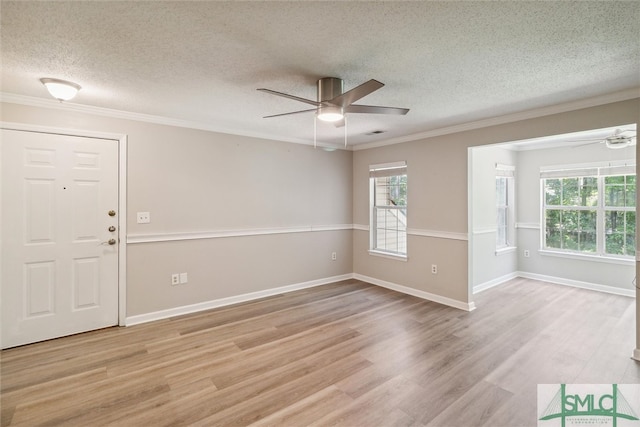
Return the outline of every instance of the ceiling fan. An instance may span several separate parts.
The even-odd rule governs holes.
[[[372,79],[344,93],[344,80],[333,77],[327,77],[317,80],[317,100],[311,100],[264,88],[259,88],[257,90],[309,104],[314,106],[314,108],[286,113],[265,116],[264,118],[270,118],[309,112],[315,112],[318,119],[328,122],[333,122],[337,128],[345,125],[345,114],[350,113],[383,114],[406,115],[410,109],[402,108],[362,105],[354,104],[358,100],[383,87],[384,84],[376,80]]]
[[[613,149],[617,149],[624,148],[630,146],[635,145],[637,139],[635,130],[626,130],[616,129],[613,134],[604,138],[598,139],[584,140],[580,142],[589,142],[582,145],[588,145],[598,143],[604,143],[607,148]]]

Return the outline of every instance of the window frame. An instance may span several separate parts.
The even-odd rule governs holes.
[[[515,166],[508,165],[496,164],[495,169],[496,193],[496,254],[508,252],[515,250],[516,246],[515,217],[516,196],[515,193]],[[499,204],[497,186],[499,180],[505,180],[505,190],[506,202],[503,206]],[[499,210],[504,210],[504,222],[502,225],[499,220],[500,219]],[[504,241],[499,240],[501,230],[504,230]]]
[[[605,181],[607,177],[618,176],[636,176],[636,165],[626,162],[622,164],[606,164],[566,166],[540,170],[541,199],[540,236],[541,252],[548,254],[556,254],[560,256],[597,258],[626,261],[636,260],[638,241],[634,241],[634,254],[622,254],[608,253],[606,245],[607,235],[606,224],[607,212],[613,211],[636,212],[638,206],[605,206]],[[548,210],[583,212],[595,212],[595,251],[551,247],[547,246],[547,214]],[[563,204],[563,199],[559,201],[559,205],[547,204],[547,180],[554,179],[594,178],[596,182],[596,203],[592,205],[587,204],[573,205]]]
[[[369,210],[370,214],[370,235],[369,254],[406,261],[408,256],[407,228],[407,212],[408,204],[406,200],[408,197],[408,181],[407,166],[405,161],[396,162],[374,165],[369,165],[370,206]],[[386,247],[380,247],[378,244],[378,214],[380,210],[388,212],[395,211],[396,220],[399,220],[399,213],[403,211],[404,221],[404,227],[389,228],[388,230],[397,233],[396,242],[400,241],[404,242],[403,246],[404,252],[392,250]],[[379,204],[377,198],[377,179],[381,178],[400,177],[405,177],[405,205],[393,206],[386,204]]]

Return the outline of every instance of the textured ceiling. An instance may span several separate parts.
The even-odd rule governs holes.
[[[156,1],[152,2],[65,2],[1,1],[2,93],[49,98],[38,78],[51,77],[74,81],[84,87],[72,103],[198,122],[222,131],[290,141],[313,141],[313,117],[311,113],[267,119],[261,116],[306,109],[306,104],[256,91],[260,86],[315,100],[315,80],[330,76],[344,79],[345,91],[373,78],[387,85],[358,102],[364,104],[411,108],[407,116],[353,115],[348,116],[349,145],[399,138],[440,128],[640,87],[640,2],[290,2]],[[322,123],[318,128],[318,140],[340,144],[344,131]],[[380,129],[384,134],[366,135]]]

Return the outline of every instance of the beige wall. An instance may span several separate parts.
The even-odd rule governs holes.
[[[1,121],[128,135],[127,180],[128,237],[151,235],[161,238],[171,233],[234,231],[352,224],[352,153],[347,151],[328,152],[308,146],[100,116],[83,113],[2,103]],[[352,272],[352,231],[319,231],[131,244],[127,245],[127,317],[138,315],[347,274]],[[188,272],[189,284],[174,287],[170,283],[171,273]],[[137,211],[151,212],[151,224],[136,224]],[[334,250],[339,258],[331,262]]]
[[[469,147],[492,144],[640,122],[640,99],[625,101],[474,130],[430,138],[389,146],[355,151],[353,161],[353,211],[355,224],[369,226],[368,205],[368,165],[406,159],[408,168],[408,228],[433,232],[468,233],[468,185],[467,176]],[[368,232],[357,229],[354,233],[354,272],[365,276],[376,277],[383,275],[395,284],[467,302],[471,301],[470,283],[468,271],[468,242],[421,236],[409,236],[408,262],[384,259],[368,254]],[[434,263],[438,264],[438,275],[432,275],[427,269]]]
[[[327,152],[306,146],[50,109],[3,103],[1,121],[128,134],[128,232],[130,236],[192,232],[348,224],[369,226],[368,165],[406,160],[409,174],[408,227],[417,232],[408,237],[409,260],[404,262],[368,255],[369,235],[363,230],[322,231],[152,243],[128,244],[128,316],[136,315],[345,274],[355,273],[464,302],[470,302],[468,263],[469,244],[466,240],[427,236],[451,233],[464,236],[468,231],[468,147],[640,122],[640,98],[596,107],[389,146],[348,152]],[[169,283],[170,273],[189,272],[189,285],[172,289]],[[136,211],[151,211],[152,224],[140,225],[135,222]],[[430,264],[438,264],[438,275],[430,274]],[[338,252],[338,261],[329,261],[332,251]]]

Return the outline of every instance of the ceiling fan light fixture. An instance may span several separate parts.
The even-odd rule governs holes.
[[[614,149],[619,149],[627,147],[632,145],[632,140],[633,139],[630,138],[623,140],[615,140],[605,139],[605,143],[607,147],[607,148]]]
[[[341,107],[333,106],[327,106],[325,107],[319,107],[316,114],[318,119],[327,122],[336,122],[342,120],[344,117],[343,111]]]
[[[81,88],[81,86],[75,83],[63,80],[52,78],[41,78],[40,80],[47,89],[52,96],[60,101],[67,101],[75,97],[77,93]]]

